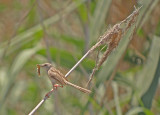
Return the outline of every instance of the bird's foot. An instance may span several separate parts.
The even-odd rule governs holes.
[[[48,98],[49,98],[52,92],[56,89],[57,91],[57,87],[59,87],[63,88],[63,85],[55,84],[54,86],[53,84],[53,89],[46,94],[45,97]]]
[[[55,88],[57,91],[57,87],[59,87],[63,88],[63,85],[56,84],[52,86],[54,87],[52,88]]]

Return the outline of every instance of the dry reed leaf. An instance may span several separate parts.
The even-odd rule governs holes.
[[[125,33],[131,26],[135,24],[137,17],[139,13],[139,11],[142,6],[140,7],[137,10],[136,6],[135,9],[131,15],[130,15],[125,19],[119,23],[114,25],[111,29],[106,32],[101,36],[99,37],[99,41],[93,46],[92,47],[89,51],[90,51],[90,53],[94,51],[97,48],[102,45],[103,45],[107,44],[108,46],[106,50],[103,54],[103,55],[98,61],[98,62],[90,75],[89,80],[87,83],[87,88],[92,79],[95,73],[100,67],[108,57],[111,52],[117,47],[122,37]],[[135,27],[136,29],[136,26]]]

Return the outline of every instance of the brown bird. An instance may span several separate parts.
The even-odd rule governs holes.
[[[85,93],[91,93],[91,91],[87,89],[81,87],[74,84],[73,84],[67,80],[65,76],[58,70],[53,67],[50,63],[45,63],[43,64],[39,64],[37,65],[38,69],[37,67],[39,76],[40,74],[40,67],[41,67],[45,68],[48,74],[49,79],[50,79],[53,86],[53,88],[62,87],[65,85],[69,85]]]

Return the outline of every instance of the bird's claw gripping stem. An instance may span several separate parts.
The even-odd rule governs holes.
[[[60,87],[63,88],[63,85],[56,84],[52,86],[56,89],[58,88],[56,87]]]
[[[51,93],[56,89],[57,91],[57,87],[59,87],[63,88],[63,85],[55,84],[54,86],[53,84],[53,89],[46,94],[45,97],[49,98]]]

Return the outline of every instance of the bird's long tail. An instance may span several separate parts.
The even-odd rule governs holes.
[[[65,80],[65,82],[66,84],[71,86],[85,93],[91,93],[91,91],[87,89],[81,87],[71,83]]]

